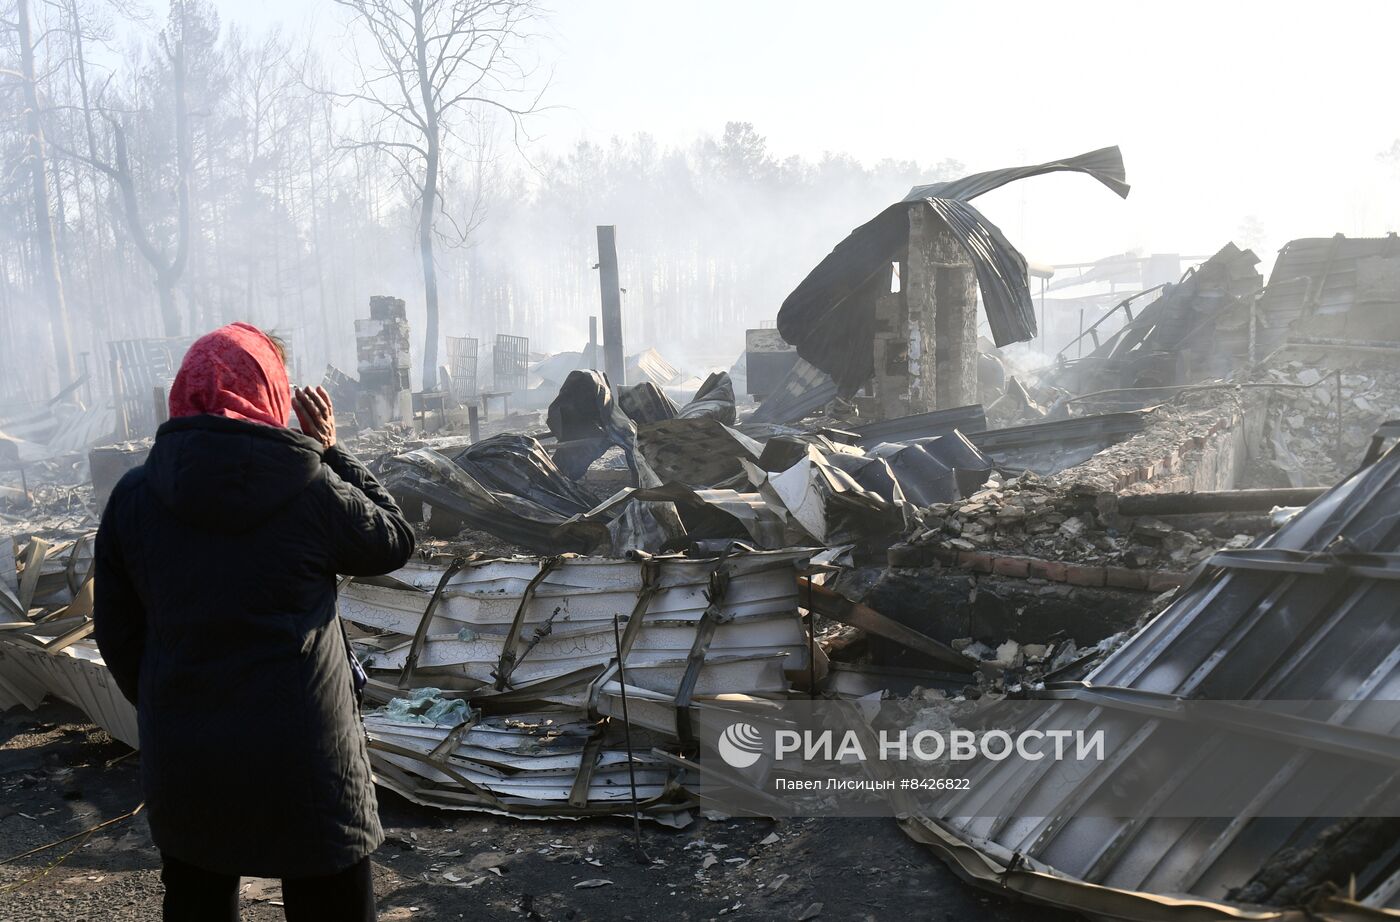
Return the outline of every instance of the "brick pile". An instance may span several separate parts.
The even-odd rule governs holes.
[[[964,500],[930,506],[922,511],[921,525],[889,553],[891,566],[951,566],[982,573],[1083,586],[1101,586],[1159,592],[1179,584],[1185,573],[1220,547],[1247,547],[1255,536],[1241,533],[1225,541],[1206,531],[1182,531],[1154,518],[1119,519],[1113,526],[1103,521],[1096,508],[1096,497],[1057,486],[1029,472],[1003,482],[994,478],[981,490]]]

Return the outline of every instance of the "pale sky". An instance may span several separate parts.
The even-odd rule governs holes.
[[[664,143],[686,143],[702,131],[718,134],[727,120],[752,121],[778,156],[844,151],[868,163],[888,156],[931,164],[951,157],[976,170],[1063,157],[1115,143],[1121,146],[1133,192],[1125,202],[1081,175],[1043,176],[991,194],[977,202],[1030,259],[1046,262],[1084,261],[1137,247],[1149,252],[1210,253],[1236,235],[1246,215],[1258,216],[1271,250],[1294,236],[1377,235],[1400,226],[1400,180],[1393,166],[1377,158],[1400,134],[1400,108],[1393,103],[1400,2],[1328,2],[1011,2],[870,0],[860,3],[644,0],[555,0],[540,58],[555,71],[547,101],[557,107],[534,122],[537,151],[561,150],[583,137],[599,141],[645,129]],[[226,20],[257,30],[281,20],[294,32],[313,22],[328,58],[343,46],[344,13],[329,0],[215,0]],[[889,189],[891,203],[907,190]]]

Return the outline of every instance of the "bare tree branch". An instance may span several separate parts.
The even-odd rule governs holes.
[[[435,241],[450,241],[439,229],[438,220],[451,227],[458,245],[464,244],[480,225],[482,199],[479,187],[465,221],[458,221],[445,206],[444,190],[453,175],[448,162],[464,155],[449,140],[484,151],[483,120],[492,113],[507,117],[518,148],[524,119],[538,108],[544,90],[531,94],[525,85],[530,72],[516,56],[517,46],[525,45],[526,24],[540,15],[536,0],[335,0],[350,12],[373,52],[354,56],[359,90],[327,94],[332,98],[378,114],[362,124],[375,135],[360,138],[342,149],[373,152],[394,162],[401,180],[417,193],[418,247],[423,269],[427,322],[423,375],[424,388],[431,390],[436,379],[439,312]],[[463,137],[461,124],[470,122],[479,128],[474,139]]]

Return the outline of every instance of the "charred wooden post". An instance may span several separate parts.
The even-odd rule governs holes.
[[[614,226],[597,226],[597,232],[603,329],[604,371],[615,388],[626,385],[623,339],[621,296]]]

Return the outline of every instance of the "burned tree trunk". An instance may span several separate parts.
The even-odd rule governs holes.
[[[71,338],[49,199],[47,165],[35,73],[34,53],[28,0],[18,0],[18,34],[28,134],[28,150],[38,243],[39,273],[42,278],[48,307],[52,342],[61,387],[71,383],[74,378]]]
[[[422,379],[422,390],[429,391],[436,390],[437,368],[437,345],[439,337],[439,296],[433,246],[433,221],[439,193],[440,137],[438,104],[429,75],[427,42],[421,6],[415,6],[415,59],[419,88],[424,108],[425,170],[419,217],[419,247],[424,277],[426,321]]]

